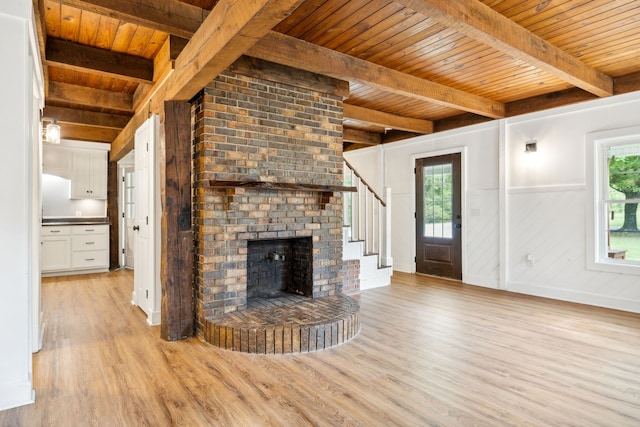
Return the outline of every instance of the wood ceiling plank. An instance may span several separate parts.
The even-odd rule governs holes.
[[[129,46],[126,53],[133,55],[142,56],[146,50],[153,36],[155,31],[144,27],[138,26],[132,38]]]
[[[600,96],[610,96],[613,92],[613,79],[598,70],[592,68],[553,45],[476,0],[460,0],[453,2],[446,0],[399,0],[399,2],[428,16],[432,16],[449,26],[469,36],[537,67],[576,86]]]
[[[388,92],[400,94],[410,98],[425,100],[465,111],[469,111],[494,118],[500,117],[504,114],[503,105],[499,102],[451,88],[423,79],[412,76],[343,54],[288,36],[275,32],[271,32],[247,51],[247,55],[274,62],[341,79],[354,79]]]
[[[343,114],[346,119],[351,119],[376,125],[385,128],[389,128],[424,134],[429,134],[433,132],[433,122],[426,120],[412,118],[370,109],[348,104],[343,104]]]
[[[54,82],[50,82],[49,92],[49,96],[48,100],[92,107],[98,106],[109,109],[126,112],[132,112],[132,96],[128,94],[114,92],[105,90],[89,88],[73,84]]]
[[[341,22],[342,29],[335,32],[327,33],[325,39],[318,39],[314,40],[315,43],[331,49],[342,51],[336,48],[353,40],[365,31],[371,28],[381,28],[380,23],[385,20],[391,15],[395,14],[401,11],[404,7],[394,2],[387,2],[380,5],[373,3],[371,8],[366,17],[362,17],[359,12],[353,14],[348,19]]]
[[[48,64],[63,68],[76,69],[93,72],[102,76],[113,77],[147,83],[153,82],[153,61],[141,57],[114,52],[49,37],[47,41],[46,52],[46,60]]]
[[[59,123],[76,124],[112,129],[123,129],[129,121],[130,116],[119,115],[102,113],[47,105],[42,112],[44,116],[56,119]]]
[[[98,34],[96,39],[95,46],[99,48],[111,50],[117,33],[120,22],[119,20],[109,17],[105,16],[101,16],[100,19]]]
[[[95,46],[99,31],[100,23],[101,19],[100,15],[87,11],[83,11],[81,15],[79,30],[78,41],[79,43],[91,46]]]
[[[61,20],[60,25],[60,38],[76,42],[78,41],[81,17],[82,11],[76,8],[70,7],[63,4],[60,10],[61,15],[60,16]]]
[[[60,27],[61,21],[61,7],[60,3],[55,2],[48,0],[40,0],[43,1],[44,7],[43,9],[46,32],[47,35],[60,38],[61,36],[61,31]]]
[[[187,38],[191,37],[200,26],[206,17],[207,11],[193,5],[176,0],[130,0],[126,1],[118,0],[58,0],[64,5],[111,17],[122,21]]]
[[[127,53],[132,40],[138,27],[137,25],[129,23],[122,23],[118,26],[111,49],[116,52],[123,53]]]
[[[333,49],[361,59],[368,59],[373,53],[369,52],[377,52],[384,44],[403,43],[414,34],[432,26],[432,22],[427,22],[424,17],[400,5],[401,9],[378,24],[364,31],[352,40],[343,44]],[[405,36],[398,36],[402,32]]]

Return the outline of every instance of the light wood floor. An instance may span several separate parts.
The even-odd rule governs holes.
[[[360,296],[362,332],[345,345],[318,353],[282,356],[265,356],[228,352],[193,339],[171,343],[160,340],[158,327],[147,327],[143,313],[131,306],[132,272],[120,271],[115,273],[44,280],[43,295],[46,329],[43,348],[34,358],[35,404],[0,412],[0,426],[305,426],[420,426],[427,425],[450,426],[640,426],[640,316],[636,315],[515,295],[400,273],[394,274],[392,286],[363,292]]]

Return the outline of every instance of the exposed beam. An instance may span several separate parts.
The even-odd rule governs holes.
[[[531,65],[573,85],[601,97],[613,95],[613,81],[611,77],[600,71],[589,66],[504,16],[477,0],[398,0],[399,3],[424,15],[433,18],[455,30]]]
[[[178,0],[57,0],[57,2],[83,10],[106,16],[137,25],[164,32],[188,39],[195,33],[203,22],[208,12],[203,9]]]
[[[156,82],[141,102],[133,118],[112,144],[110,155],[111,161],[115,161],[127,154],[132,149],[135,131],[146,119],[149,113],[159,112],[164,101],[188,100],[226,69],[251,46],[272,28],[294,11],[303,0],[257,0],[249,2],[241,2],[233,0],[220,0],[180,54],[175,62],[175,69],[169,72],[164,80]]]
[[[132,112],[132,96],[127,94],[69,84],[51,81],[49,84],[49,95],[47,100],[53,102],[63,102],[93,107],[98,106],[102,108],[126,112]]]
[[[288,36],[272,31],[247,51],[247,55],[274,62],[341,79],[356,80],[384,91],[456,109],[475,113],[494,118],[504,117],[504,107],[502,103],[400,72]]]
[[[578,88],[572,88],[565,90],[541,95],[507,103],[506,108],[507,116],[510,117],[553,108],[576,103],[597,99],[595,95]]]
[[[401,116],[348,104],[343,104],[343,113],[345,119],[351,119],[383,127],[423,134],[429,134],[433,132],[433,122],[428,120],[424,120]]]
[[[189,100],[221,72],[225,70],[276,25],[292,13],[304,0],[255,0],[251,2],[229,1],[220,1],[209,15],[201,27],[193,36],[183,51],[175,61],[175,72],[170,81],[167,91],[168,100]]]
[[[345,128],[343,131],[343,141],[346,142],[354,143],[363,145],[372,146],[381,144],[382,139],[380,134],[374,133],[353,129]]]
[[[103,76],[126,80],[141,83],[153,83],[153,61],[145,58],[88,46],[59,39],[48,37],[46,48],[46,63],[57,67],[84,72],[89,72]]]
[[[89,141],[111,143],[117,136],[119,132],[117,129],[104,128],[78,125],[74,124],[65,124],[61,126],[61,138],[65,139]]]
[[[76,124],[111,129],[123,129],[130,120],[130,116],[110,114],[53,106],[45,106],[43,113],[44,116],[56,119],[61,124]]]
[[[615,94],[619,94],[631,92],[640,90],[640,72],[636,73],[629,74],[619,77],[615,79],[614,88]]]

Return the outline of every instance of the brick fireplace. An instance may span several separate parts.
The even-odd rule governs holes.
[[[298,274],[306,284],[290,287],[295,294],[316,298],[340,295],[342,291],[342,218],[343,204],[341,191],[343,170],[342,147],[342,99],[348,89],[346,83],[272,65],[257,64],[253,60],[242,58],[202,90],[192,102],[194,170],[194,210],[196,234],[196,305],[198,335],[204,334],[206,320],[246,309],[250,297],[263,295],[247,288],[249,276],[262,275],[272,282],[285,274],[285,284],[293,283],[293,274]],[[262,271],[269,266],[285,268],[278,273]],[[253,258],[265,263],[260,267],[247,266]],[[301,255],[303,248],[308,248],[308,255]]]

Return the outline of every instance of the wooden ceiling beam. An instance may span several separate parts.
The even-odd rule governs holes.
[[[165,101],[189,100],[237,59],[258,40],[289,15],[301,4],[304,0],[256,0],[249,2],[230,0],[220,0],[175,60],[174,69],[170,71],[162,81],[156,83],[140,102],[140,106],[133,118],[113,142],[110,157],[111,161],[119,160],[133,148],[135,131],[147,118],[149,113],[160,112]]]
[[[207,16],[208,11],[199,7],[177,0],[55,0],[59,3],[119,20],[188,39],[196,32]]]
[[[121,115],[102,113],[48,105],[43,110],[43,116],[56,119],[60,124],[73,124],[119,130],[124,128],[130,120],[130,116],[126,115]]]
[[[154,64],[152,60],[140,57],[93,47],[50,37],[48,37],[46,47],[46,63],[57,67],[84,72],[88,71],[98,75],[141,83],[152,83],[154,75]]]
[[[76,124],[66,124],[61,127],[61,138],[66,139],[86,141],[110,143],[115,139],[119,132],[117,129],[112,129],[100,127],[85,126]]]
[[[346,142],[364,145],[368,146],[372,146],[381,144],[382,139],[380,134],[353,129],[348,128],[344,128],[343,133],[343,141]]]
[[[271,31],[248,51],[247,55],[316,73],[340,79],[356,80],[384,91],[460,110],[471,112],[493,118],[504,117],[504,107],[502,103],[397,71],[344,54],[276,32]]]
[[[132,95],[105,90],[95,89],[77,85],[51,81],[49,84],[49,95],[46,101],[55,102],[61,102],[94,107],[98,106],[105,109],[115,110],[129,113],[133,112],[132,107]]]
[[[167,91],[168,100],[177,101],[188,101],[198,92],[232,64],[276,25],[292,13],[304,0],[255,0],[251,2],[223,1],[218,3],[203,24],[198,32],[194,34],[185,48],[175,61],[175,72],[169,83]]]
[[[424,120],[401,116],[348,104],[343,104],[343,113],[345,119],[350,119],[371,124],[382,127],[400,130],[422,134],[429,134],[433,132],[433,122],[428,120]]]
[[[604,73],[586,64],[489,7],[477,0],[398,0],[399,3],[425,16],[433,18],[457,31],[548,73],[575,86],[601,97],[613,95],[613,79]]]

